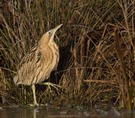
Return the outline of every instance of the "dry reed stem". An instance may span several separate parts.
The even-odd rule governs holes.
[[[124,96],[122,97],[126,96],[127,97],[124,102],[126,106],[124,107],[127,107],[128,110],[131,110],[131,93],[129,84],[130,80],[129,76],[127,75],[125,65],[124,66],[123,54],[120,47],[121,47],[121,38],[119,32],[119,30],[117,29],[115,29],[115,45],[116,51],[120,64],[120,68],[124,77],[123,82],[123,91],[121,92],[124,92]],[[128,102],[127,104],[125,103]]]
[[[110,84],[114,85],[117,84],[113,81],[107,80],[83,80],[84,82],[89,83],[99,83]]]
[[[3,104],[6,103],[6,97],[7,95],[6,90],[7,88],[6,83],[6,79],[3,72],[2,71],[1,66],[0,69],[0,95],[2,99],[2,102]]]
[[[42,0],[36,0],[37,7],[38,9],[38,13],[40,20],[41,23],[40,28],[40,32],[43,33],[44,33],[44,28],[45,30],[44,26],[43,13],[41,6],[41,4]]]

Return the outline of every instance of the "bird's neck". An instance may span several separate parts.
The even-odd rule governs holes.
[[[56,52],[59,52],[58,45],[54,42],[50,43],[48,45],[52,51],[54,55]]]

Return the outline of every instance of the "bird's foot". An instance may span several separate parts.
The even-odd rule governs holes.
[[[57,91],[60,87],[61,89],[61,86],[54,84],[50,82],[46,82],[44,83],[39,83],[42,85],[47,85],[49,87],[47,89],[51,91],[51,87],[55,88]]]
[[[38,104],[28,104],[29,107],[35,107],[36,108],[46,106],[45,104],[40,104],[36,103]]]
[[[41,106],[37,103],[33,103],[35,104],[28,104],[28,106],[33,107],[37,107]]]

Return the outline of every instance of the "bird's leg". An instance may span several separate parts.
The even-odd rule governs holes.
[[[37,103],[35,90],[35,85],[33,83],[32,88],[33,96],[34,102],[34,106],[38,106],[40,104]]]
[[[57,88],[61,88],[61,86],[54,84],[50,82],[47,82],[43,83],[39,83],[42,85],[47,85],[49,90],[51,90],[51,86],[57,90],[59,89]]]

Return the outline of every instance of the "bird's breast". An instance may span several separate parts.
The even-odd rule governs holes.
[[[50,46],[50,51],[51,49],[50,54],[50,66],[51,64],[50,68],[53,70],[56,69],[59,61],[59,51],[58,47],[55,43],[51,45]]]
[[[43,64],[44,68],[43,66],[45,74],[47,77],[48,78],[49,77],[51,72],[56,69],[59,61],[59,50],[57,45],[56,44],[52,44],[48,46],[47,50],[43,52],[43,56],[44,56],[43,60]]]

